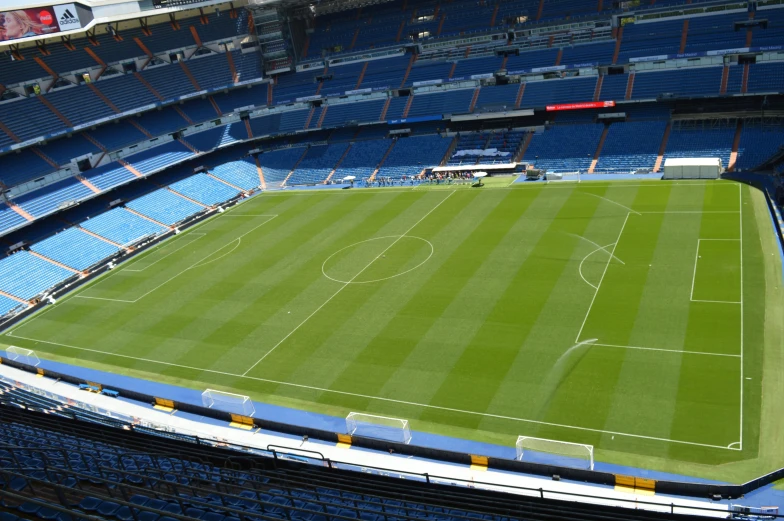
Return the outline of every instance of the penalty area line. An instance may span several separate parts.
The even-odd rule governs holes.
[[[599,292],[599,290],[604,279],[612,259],[615,258],[615,252],[617,248],[617,244],[619,243],[629,217],[632,213],[627,213],[620,231],[611,251],[601,277],[596,288],[596,290],[590,304],[583,321],[577,334],[575,340],[576,344],[579,340],[591,311],[593,305]]]
[[[192,237],[196,237],[189,242],[184,240],[182,245],[151,263],[139,269],[131,269],[130,267],[126,267],[121,271],[128,272],[142,272],[180,250],[192,244],[206,235],[205,233],[198,232],[194,233],[190,233],[182,238]],[[152,256],[153,252],[158,252],[163,246],[167,244],[166,241],[163,241],[157,245],[150,251],[148,256]],[[144,257],[133,263],[129,266],[135,266],[143,261],[147,257]]]
[[[642,435],[638,434],[562,424],[489,413],[480,412],[396,399],[369,395],[288,382],[238,374],[210,369],[201,368],[111,352],[25,337],[13,335],[9,333],[7,335],[18,339],[58,346],[105,355],[146,362],[238,378],[243,378],[256,381],[329,393],[400,404],[409,406],[433,409],[462,414],[492,418],[576,430],[621,436],[640,439],[725,450],[739,451],[741,448],[733,448],[737,443],[724,446]]]
[[[118,299],[99,297],[77,294],[72,298],[77,298],[108,301],[124,303],[135,303],[147,296],[191,269],[195,269],[216,261],[228,255],[238,248],[241,243],[241,239],[274,219],[277,215],[270,216],[270,218],[252,228],[238,237],[214,250],[194,263],[174,275],[160,284],[151,289],[134,300]],[[235,245],[230,251],[212,260],[206,261],[212,256],[231,245]],[[187,243],[187,245],[192,244],[195,240]]]
[[[739,354],[716,353],[710,352],[693,351],[658,348],[645,347],[609,344],[594,342],[590,345],[596,346],[636,350],[652,351],[665,352],[677,354],[684,354],[695,355],[712,356],[725,357],[740,358]]]

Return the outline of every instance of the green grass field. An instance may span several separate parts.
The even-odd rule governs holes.
[[[412,428],[513,446],[518,434],[593,444],[600,460],[735,481],[747,479],[782,465],[780,407],[768,392],[781,392],[781,269],[763,199],[754,189],[731,182],[631,182],[503,186],[480,187],[265,193],[142,254],[7,332],[2,342],[34,349],[40,356],[202,389],[209,387],[250,395],[258,400],[342,416],[353,410],[410,419]]]

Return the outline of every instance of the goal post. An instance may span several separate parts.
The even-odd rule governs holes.
[[[247,396],[226,392],[211,389],[207,389],[202,394],[202,402],[205,407],[252,418],[255,413],[255,408],[251,399]]]
[[[408,420],[404,419],[387,417],[361,413],[351,412],[346,418],[346,430],[349,435],[353,435],[372,438],[380,439],[408,444],[411,440],[412,436],[410,430]]]
[[[30,349],[13,346],[8,346],[6,349],[6,355],[8,359],[14,361],[35,367],[36,367],[40,364],[40,360],[34,351]]]
[[[579,170],[574,172],[547,172],[545,175],[545,179],[548,183],[553,181],[558,182],[574,182],[581,183],[581,174]]]
[[[521,461],[575,468],[594,469],[594,447],[590,445],[526,436],[519,436],[516,443],[517,459]]]

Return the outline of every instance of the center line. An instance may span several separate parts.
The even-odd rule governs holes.
[[[387,247],[373,259],[360,271],[345,283],[323,303],[318,307],[290,332],[285,336],[248,369],[241,376],[245,376],[274,351],[303,325],[307,322],[325,306],[365,271],[377,260],[397,243],[455,193],[454,189],[443,199]]]

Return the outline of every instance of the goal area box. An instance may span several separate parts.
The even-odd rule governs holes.
[[[593,470],[594,466],[594,447],[590,445],[524,436],[519,436],[516,443],[517,460],[525,462]]]
[[[349,435],[365,437],[390,441],[407,444],[411,442],[411,434],[408,420],[367,414],[352,412],[346,417],[346,430]]]
[[[208,389],[202,393],[202,402],[205,407],[222,411],[232,414],[248,417],[252,417],[255,413],[255,408],[251,400],[248,396]]]

